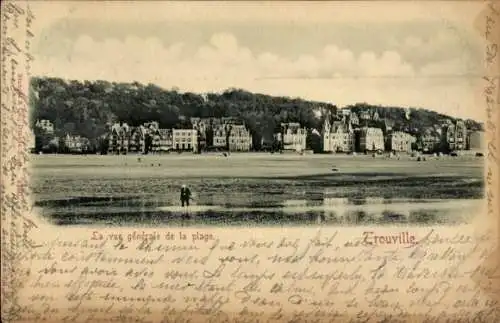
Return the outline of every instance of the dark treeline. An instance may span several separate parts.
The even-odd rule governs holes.
[[[161,128],[190,127],[190,117],[237,117],[244,121],[252,134],[254,148],[259,149],[262,139],[271,140],[273,133],[277,132],[281,122],[298,122],[306,128],[321,130],[326,110],[336,113],[337,107],[331,104],[304,100],[297,98],[281,97],[252,93],[239,89],[229,89],[221,93],[211,93],[204,95],[187,92],[182,93],[175,89],[163,89],[153,84],[144,85],[136,82],[130,83],[119,83],[104,81],[69,81],[57,78],[36,77],[31,79],[31,87],[32,127],[38,119],[47,119],[53,122],[56,136],[63,136],[67,134],[80,135],[95,141],[106,132],[106,123],[125,122],[132,126],[137,126],[150,121],[158,121]],[[349,108],[359,113],[367,109],[377,109],[381,118],[394,119],[395,127],[420,129],[436,124],[443,116],[431,111],[416,109],[412,111],[410,120],[405,119],[404,108],[373,106],[366,104],[358,104]],[[470,129],[479,128],[479,123],[468,121]]]
[[[335,111],[335,106],[329,104],[302,100],[297,98],[275,97],[267,95],[251,93],[240,89],[230,89],[222,93],[210,93],[205,96],[188,92],[182,93],[174,89],[166,90],[152,84],[145,85],[137,83],[118,83],[103,81],[88,82],[68,81],[57,78],[31,78],[32,97],[32,125],[39,119],[47,119],[53,122],[58,136],[68,133],[84,136],[92,140],[106,132],[106,123],[125,122],[132,126],[137,126],[152,120],[158,121],[161,128],[190,127],[189,121],[190,117],[238,117],[244,121],[252,134],[254,147],[258,148],[262,138],[270,140],[282,122],[300,122],[304,127],[320,129],[322,122],[321,118],[316,117],[315,111],[319,109],[330,109]]]

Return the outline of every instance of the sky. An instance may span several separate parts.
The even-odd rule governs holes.
[[[59,77],[66,79],[153,83],[168,89],[177,87],[180,91],[219,92],[229,88],[241,88],[255,92],[329,102],[341,107],[359,102],[408,107],[421,107],[464,118],[485,119],[478,94],[483,83],[485,45],[473,27],[473,20],[483,8],[478,2],[380,2],[264,2],[208,3],[124,2],[33,2],[32,9],[36,16],[35,40],[32,45],[34,58],[33,75]]]

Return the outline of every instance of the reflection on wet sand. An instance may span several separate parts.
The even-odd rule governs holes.
[[[465,222],[478,212],[482,206],[483,201],[471,199],[440,200],[422,199],[388,199],[380,197],[369,197],[361,199],[337,198],[326,194],[322,200],[298,199],[291,199],[285,200],[281,203],[263,206],[252,204],[245,206],[225,204],[213,205],[193,205],[186,207],[172,205],[160,206],[153,204],[145,199],[140,199],[133,202],[121,199],[114,200],[112,205],[104,208],[100,205],[92,205],[86,204],[76,205],[73,200],[71,207],[63,207],[59,201],[58,206],[52,205],[38,210],[44,215],[49,217],[59,224],[79,224],[93,222],[97,223],[101,222],[117,224],[135,222],[145,223],[186,224],[186,221],[195,221],[200,224],[231,225],[241,224],[258,225],[277,224],[281,225],[306,224],[342,224],[346,225],[361,224],[390,223],[409,223],[430,224],[434,223],[451,224]]]
[[[124,164],[123,160],[104,156],[72,159],[44,157],[35,162],[32,184],[33,199],[40,215],[55,223],[71,225],[80,224],[101,224],[134,226],[153,225],[242,225],[246,226],[271,225],[328,225],[380,223],[415,223],[424,224],[461,222],[480,211],[466,203],[481,203],[484,195],[483,166],[481,161],[435,161],[417,165],[411,161],[375,161],[371,159],[336,159],[336,165],[343,169],[339,172],[331,173],[331,156],[299,157],[293,161],[265,155],[252,159],[254,165],[249,167],[247,159],[227,158],[223,161],[202,157],[185,158],[161,157],[162,169]],[[181,185],[187,185],[193,194],[193,201],[189,207],[182,209],[179,194]],[[105,165],[97,174],[95,165]]]
[[[325,198],[322,205],[302,207],[298,206],[292,207],[288,206],[283,208],[283,212],[290,213],[298,213],[313,212],[317,214],[317,222],[359,223],[388,222],[394,221],[415,223],[416,222],[447,222],[464,221],[480,209],[482,204],[482,200],[420,200],[416,201],[399,199],[395,200],[379,198],[367,198],[363,200],[355,200],[351,201],[346,198]],[[293,204],[290,200],[287,204]]]

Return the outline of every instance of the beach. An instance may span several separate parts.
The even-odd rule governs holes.
[[[160,155],[34,155],[31,163],[33,199],[38,213],[55,223],[69,225],[87,224],[126,225],[266,225],[294,225],[315,224],[320,218],[323,223],[338,224],[356,224],[364,221],[384,223],[449,223],[464,219],[480,205],[483,197],[484,158],[471,156],[452,157],[448,156],[438,157],[427,156],[425,162],[406,155],[395,157],[363,155],[315,155],[252,153],[232,154],[226,157],[220,154],[202,155],[184,153]],[[193,191],[193,200],[189,208],[180,208],[179,194],[182,183]]]

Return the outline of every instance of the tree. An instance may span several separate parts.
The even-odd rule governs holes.
[[[313,150],[313,152],[318,153],[322,151],[323,149],[321,140],[321,136],[316,133],[316,132],[309,130],[308,131],[306,139],[306,148],[309,149]]]
[[[206,146],[209,147],[213,147],[214,145],[214,135],[213,124],[209,124],[206,130]]]
[[[69,147],[67,147],[64,137],[60,137],[58,139],[58,143],[57,148],[56,148],[58,153],[69,153]]]
[[[35,152],[47,152],[51,143],[51,142],[54,138],[54,135],[45,131],[44,129],[37,127],[34,128],[35,140]],[[51,148],[54,148],[52,144]]]
[[[228,124],[224,125],[225,132],[226,146],[226,150],[229,151],[230,151],[230,138],[233,127],[231,124]]]
[[[97,148],[96,150],[100,152],[102,155],[106,155],[108,153],[109,145],[109,139],[106,137],[108,136],[102,136],[98,138],[97,143]]]
[[[202,141],[202,136],[200,132],[198,130],[197,135],[197,153],[200,154],[202,149],[201,145]]]
[[[152,136],[148,133],[145,136],[145,147],[144,154],[147,154],[152,150],[153,140]]]

